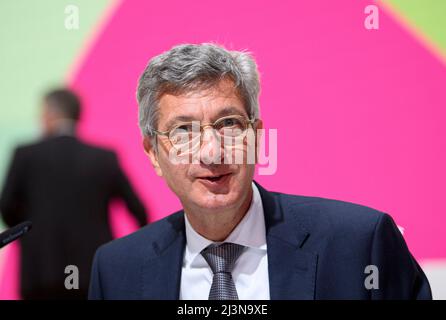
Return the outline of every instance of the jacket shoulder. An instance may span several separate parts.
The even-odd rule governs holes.
[[[285,215],[288,215],[298,220],[299,223],[309,230],[318,230],[330,234],[334,232],[338,234],[350,234],[361,235],[373,233],[378,222],[385,217],[389,217],[386,213],[365,205],[344,201],[320,197],[293,195],[281,193],[273,193],[278,200]]]
[[[31,153],[32,152],[39,149],[43,143],[42,141],[34,141],[36,142],[32,142],[24,144],[19,145],[15,148],[13,153],[20,156]]]
[[[116,239],[103,245],[98,248],[97,253],[106,259],[107,263],[116,264],[124,262],[126,265],[130,261],[134,261],[143,257],[149,257],[156,254],[156,248],[155,243],[165,239],[167,235],[173,234],[172,229],[182,228],[182,223],[184,223],[182,210],[175,213],[155,222],[148,224],[137,231],[121,238]]]
[[[93,156],[94,157],[99,158],[101,159],[106,158],[110,160],[114,160],[117,159],[117,155],[115,151],[111,149],[84,142],[78,139],[78,143],[80,147],[84,152],[89,154]]]

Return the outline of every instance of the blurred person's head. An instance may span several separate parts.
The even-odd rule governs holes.
[[[43,132],[47,135],[52,135],[60,133],[69,133],[73,134],[75,131],[77,123],[80,119],[81,107],[81,103],[79,97],[71,90],[63,88],[48,91],[43,98],[42,115],[41,119]]]
[[[139,80],[137,95],[139,106],[139,125],[144,137],[144,147],[157,174],[163,177],[171,189],[179,198],[186,212],[207,212],[217,213],[223,210],[235,212],[246,210],[250,203],[252,192],[251,184],[254,176],[255,164],[241,163],[236,164],[210,163],[209,158],[221,156],[214,150],[221,148],[221,144],[215,138],[215,131],[203,128],[199,154],[199,163],[172,163],[169,158],[169,153],[173,147],[172,140],[159,132],[170,132],[179,124],[190,121],[199,121],[200,125],[213,123],[224,117],[236,116],[246,122],[250,130],[262,128],[262,123],[259,119],[259,109],[258,100],[260,88],[257,66],[251,55],[245,52],[230,51],[213,44],[186,44],[177,46],[151,59]],[[228,127],[235,121],[226,120]]]

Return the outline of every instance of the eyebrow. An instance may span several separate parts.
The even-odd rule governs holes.
[[[234,115],[247,116],[246,112],[241,111],[240,109],[233,106],[225,106],[219,111],[213,121],[215,121],[220,118],[225,116]],[[170,130],[173,125],[179,122],[188,122],[197,121],[193,116],[181,115],[174,117],[167,121],[165,127],[169,129],[166,130]]]
[[[218,119],[219,118],[226,116],[233,115],[247,116],[246,112],[241,111],[240,109],[233,106],[226,106],[218,112],[217,116],[214,121]]]

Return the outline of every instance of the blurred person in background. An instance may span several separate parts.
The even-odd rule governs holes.
[[[31,232],[21,240],[21,294],[23,299],[86,299],[92,261],[95,250],[102,244],[112,240],[108,211],[110,201],[115,198],[123,199],[128,209],[142,226],[147,223],[146,211],[121,168],[114,152],[89,145],[82,142],[76,137],[76,128],[81,112],[81,103],[76,94],[66,89],[56,89],[46,94],[43,99],[42,114],[41,119],[44,135],[38,142],[16,148],[0,197],[0,209],[4,222],[10,227],[28,219],[34,224]],[[75,265],[79,271],[79,289],[66,290],[64,282],[67,276],[64,269],[69,265]]]

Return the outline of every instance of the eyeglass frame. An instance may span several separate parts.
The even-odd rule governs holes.
[[[199,125],[200,129],[200,142],[202,137],[204,130],[205,127],[209,127],[209,126],[221,137],[223,136],[214,127],[216,123],[222,120],[236,117],[240,117],[247,125],[247,128],[242,132],[244,133],[248,130],[250,125],[254,130],[254,124],[260,119],[254,118],[247,118],[246,116],[238,115],[230,115],[219,118],[212,123],[210,123]],[[169,137],[171,132],[176,129],[180,126],[186,124],[190,124],[194,122],[195,121],[185,122],[180,122],[172,127],[172,128],[166,131],[161,131],[153,129],[151,131],[157,135],[168,137],[169,142],[171,146],[177,150],[178,150],[173,144]]]

